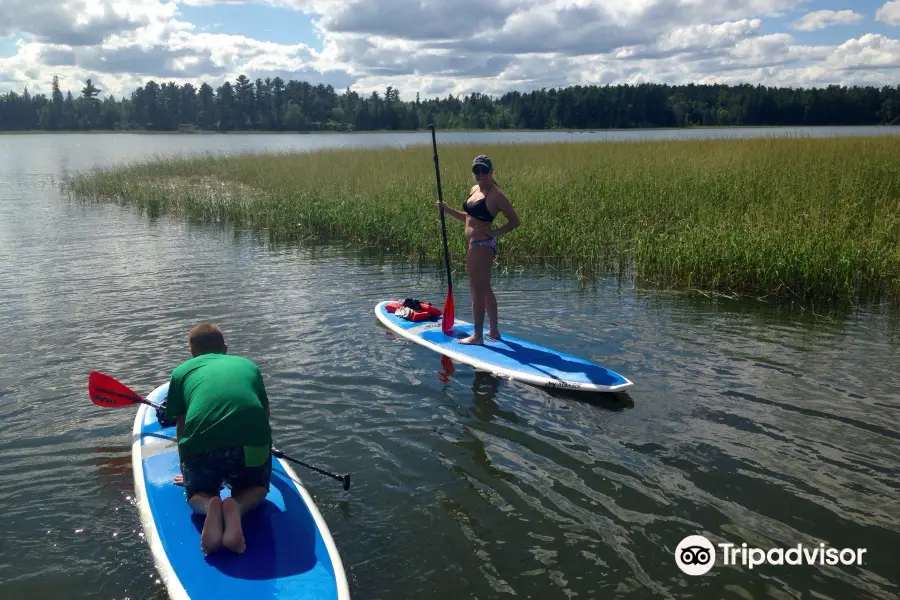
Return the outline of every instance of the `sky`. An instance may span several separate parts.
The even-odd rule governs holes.
[[[126,95],[148,81],[219,85],[242,74],[251,78],[279,77],[333,85],[339,92],[348,87],[364,95],[393,85],[404,100],[480,92],[496,96],[508,91],[586,85],[657,83],[744,83],[796,87],[838,85],[900,85],[900,0],[0,0],[0,92],[49,93],[52,77],[58,75],[62,89],[78,95],[88,77],[101,89],[100,97]]]

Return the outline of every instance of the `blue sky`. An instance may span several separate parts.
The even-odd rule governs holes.
[[[16,52],[16,46],[14,37],[8,37],[4,38],[0,38],[0,57],[5,57],[14,56]]]
[[[890,26],[875,19],[875,13],[885,2],[881,0],[816,0],[805,3],[803,11],[794,11],[788,16],[771,19],[771,27],[773,32],[784,32],[792,34],[799,43],[812,45],[829,44],[840,44],[850,38],[856,38],[867,33],[879,33],[885,35],[898,36],[898,28]],[[792,30],[790,26],[796,19],[804,13],[820,10],[831,10],[836,11],[851,10],[862,15],[863,19],[859,23],[844,25],[836,25],[823,29],[809,32]]]
[[[886,35],[897,35],[897,28],[875,20],[875,12],[884,4],[884,0],[811,0],[782,15],[762,19],[765,33],[789,33],[800,43],[812,45],[834,45],[870,32]],[[322,40],[316,36],[313,24],[316,15],[308,15],[290,8],[253,3],[239,4],[226,3],[200,6],[183,5],[179,7],[183,19],[206,31],[242,35],[261,40],[287,44],[304,43],[319,51],[322,51]],[[851,10],[862,15],[863,19],[857,23],[835,25],[815,31],[796,31],[790,26],[805,13],[820,10]]]
[[[79,90],[88,76],[107,93],[126,94],[150,80],[219,85],[242,74],[323,83],[367,93],[393,85],[405,99],[477,92],[490,94],[575,85],[657,82],[674,83],[743,83],[797,87],[840,85],[900,85],[900,0],[569,0],[561,2],[546,0],[263,0],[67,0],[0,0],[0,93],[10,90],[46,91],[55,74],[65,89]],[[794,23],[805,17],[826,26],[813,30],[797,30]],[[838,19],[821,19],[820,11],[842,11]]]
[[[304,43],[318,50],[322,50],[322,41],[316,37],[312,21],[313,17],[291,9],[260,4],[218,4],[209,6],[181,6],[179,9],[184,20],[194,24],[200,29],[215,33],[224,33],[248,36],[259,40],[288,44]]]
[[[322,51],[322,40],[317,37],[313,25],[314,15],[308,15],[290,8],[253,3],[239,4],[229,3],[197,6],[186,5],[178,7],[184,19],[200,28],[212,32],[245,35],[256,39],[287,44],[303,43]],[[766,33],[790,33],[801,43],[812,45],[829,44],[839,44],[853,37],[858,37],[867,33],[896,34],[896,28],[875,20],[875,12],[884,4],[884,0],[811,0],[800,7],[782,15],[763,19],[763,27]],[[798,31],[791,28],[792,23],[805,13],[820,10],[852,10],[862,15],[863,19],[859,23],[835,25],[815,31]]]

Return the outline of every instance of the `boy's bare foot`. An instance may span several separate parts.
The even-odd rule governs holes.
[[[240,508],[236,501],[232,498],[228,497],[221,503],[225,523],[224,534],[222,539],[223,543],[226,547],[234,552],[241,554],[246,550],[246,545],[242,529]]]
[[[490,331],[487,337],[492,340],[498,341],[502,340],[501,336],[499,332],[492,331]]]
[[[460,339],[459,342],[460,344],[475,345],[483,345],[483,340],[481,336],[472,335],[468,337]]]
[[[222,501],[218,496],[214,496],[209,501],[207,505],[207,512],[201,535],[201,549],[204,554],[208,554],[216,552],[221,546],[223,539],[223,518]]]

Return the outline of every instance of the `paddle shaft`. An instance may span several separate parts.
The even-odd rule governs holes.
[[[348,474],[343,476],[337,475],[305,463],[304,462],[286,455],[281,451],[273,447],[272,448],[272,455],[276,457],[281,458],[300,465],[342,482],[344,490],[349,490],[350,484],[350,475]]]
[[[440,214],[442,237],[444,252],[445,265],[447,274],[448,290],[448,294],[452,292],[451,274],[449,260],[449,254],[445,223],[444,211],[441,209]],[[430,123],[429,128],[432,134],[433,150],[433,154],[439,201],[443,205],[442,194],[442,189],[440,177],[439,166],[438,151],[437,151],[435,126]]]
[[[93,403],[106,408],[117,408],[130,405],[130,403],[139,403],[148,405],[158,410],[165,408],[161,405],[144,398],[117,380],[108,375],[98,372],[92,372],[90,376],[89,390]],[[345,491],[350,489],[350,475],[341,476],[333,474],[283,454],[273,446],[272,451],[273,455],[298,464],[343,482]],[[129,404],[122,404],[101,395],[100,394],[117,397],[126,400]],[[111,389],[117,386],[121,389]]]

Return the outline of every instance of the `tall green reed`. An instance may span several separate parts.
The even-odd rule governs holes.
[[[486,151],[494,159],[496,179],[522,218],[522,227],[500,240],[499,260],[510,265],[554,265],[589,277],[611,272],[659,286],[819,300],[898,299],[900,290],[900,137],[861,138],[783,139],[470,145],[443,145],[440,150],[444,201],[458,209],[473,183],[470,168],[472,157]],[[200,156],[153,160],[107,171],[76,175],[68,185],[79,197],[119,201],[155,213],[264,229],[279,240],[311,235],[378,247],[412,258],[440,260],[442,251],[431,148],[414,147],[405,149],[329,150],[307,153],[254,154],[226,157]],[[448,222],[449,246],[458,265],[464,253],[462,225],[452,218]]]

